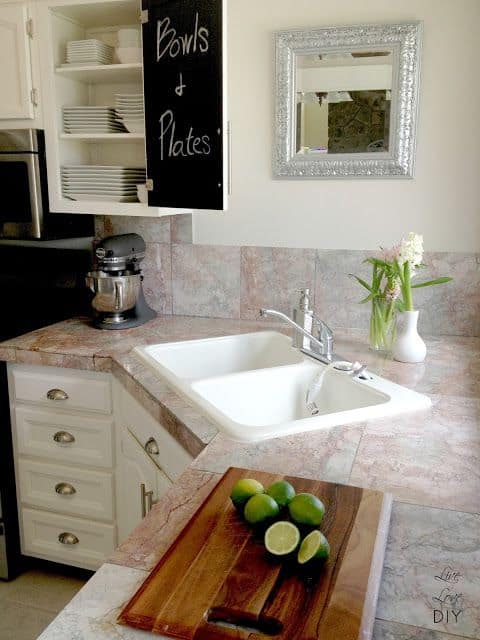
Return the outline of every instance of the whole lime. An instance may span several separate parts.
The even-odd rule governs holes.
[[[309,493],[301,493],[296,495],[288,505],[289,512],[291,517],[296,523],[317,526],[321,524],[325,511],[325,507],[322,501],[315,496]]]
[[[275,482],[267,488],[267,494],[273,498],[277,503],[280,507],[284,507],[288,505],[294,497],[296,492],[294,488],[291,484],[283,480]]]
[[[233,487],[230,496],[233,503],[236,507],[243,507],[248,500],[254,495],[264,493],[264,487],[260,482],[254,479],[244,478],[237,481]]]
[[[251,524],[261,524],[277,516],[280,510],[278,505],[274,499],[268,495],[259,493],[259,494],[252,496],[247,502],[244,509],[244,516],[247,522]]]

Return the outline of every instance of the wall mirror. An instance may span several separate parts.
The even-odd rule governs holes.
[[[413,177],[421,40],[421,23],[335,27],[279,32],[275,34],[276,56],[276,95],[274,173],[276,177],[320,178],[355,177]]]

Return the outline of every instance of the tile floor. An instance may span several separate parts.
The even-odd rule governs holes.
[[[85,583],[89,576],[88,572],[83,572],[55,566],[49,566],[43,563],[31,565],[27,571],[11,582],[0,581],[0,640],[35,640],[80,589]]]

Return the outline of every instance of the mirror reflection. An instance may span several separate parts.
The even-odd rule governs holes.
[[[391,97],[393,74],[393,52],[384,49],[369,51],[322,52],[296,56],[296,115],[295,146],[297,154],[340,154],[388,152],[390,147]]]

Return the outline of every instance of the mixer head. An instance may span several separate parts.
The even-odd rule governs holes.
[[[140,235],[133,233],[128,234],[118,235],[108,237],[101,240],[96,249],[96,254],[98,269],[108,272],[114,272],[127,270],[136,272],[140,270],[140,263],[145,258],[146,243]]]

